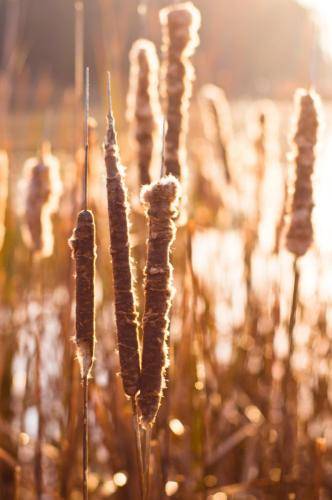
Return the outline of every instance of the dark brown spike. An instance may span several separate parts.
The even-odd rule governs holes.
[[[129,237],[129,230],[127,193],[124,180],[124,171],[120,163],[113,117],[110,103],[107,134],[105,146],[105,158],[107,181],[107,188],[110,240],[110,248],[113,266],[113,277],[115,300],[115,310],[121,373],[125,393],[129,396],[134,396],[138,391],[140,372],[140,363],[137,314],[133,286],[133,272],[131,264]]]
[[[160,11],[160,19],[162,27],[163,38],[162,51],[164,55],[164,61],[162,65],[162,85],[161,92],[168,124],[165,145],[165,165],[167,174],[171,174],[178,178],[182,176],[181,169],[185,167],[186,159],[185,143],[188,124],[188,112],[194,76],[194,69],[191,63],[190,59],[199,43],[198,32],[201,20],[200,13],[190,1],[167,7]]]
[[[145,272],[145,306],[143,320],[143,344],[142,367],[139,401],[143,425],[147,427],[153,424],[159,408],[165,383],[165,373],[168,357],[166,340],[169,333],[169,315],[173,293],[172,275],[173,269],[170,260],[170,252],[172,244],[175,238],[176,228],[174,221],[176,215],[180,189],[178,181],[172,176],[168,176],[142,189],[142,199],[145,205],[149,222],[149,230],[147,254],[147,262]]]
[[[69,242],[73,252],[72,255],[76,264],[76,334],[75,339],[77,347],[77,355],[80,365],[82,378],[88,377],[91,371],[94,359],[95,339],[94,294],[95,263],[96,255],[94,218],[91,211],[85,210],[78,213],[77,225]]]
[[[313,199],[312,175],[314,170],[315,160],[315,148],[317,143],[319,124],[319,96],[314,92],[308,92],[300,90],[295,95],[296,114],[297,120],[296,125],[296,129],[293,141],[295,156],[296,177],[294,184],[289,189],[289,193],[291,197],[290,218],[290,222],[286,238],[286,245],[288,250],[298,257],[303,256],[307,251],[311,245],[313,240],[313,229],[311,217],[314,204]]]
[[[137,149],[137,160],[141,186],[150,183],[150,171],[155,145],[156,135],[158,128],[158,121],[160,114],[159,95],[158,91],[159,63],[155,47],[151,41],[143,39],[139,39],[134,43],[130,52],[130,81],[128,97],[128,102],[127,119],[131,123],[134,133]]]

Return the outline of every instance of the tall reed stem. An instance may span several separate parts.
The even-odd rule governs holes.
[[[82,442],[83,450],[83,499],[88,500],[88,377],[86,374],[83,378],[83,438]]]
[[[151,444],[151,439],[152,425],[149,424],[144,430],[144,491],[143,500],[148,500],[149,496],[150,486],[150,466]]]
[[[131,399],[133,418],[133,426],[135,434],[136,453],[139,477],[140,494],[142,498],[144,494],[144,468],[142,450],[142,446],[140,430],[139,419],[136,397],[132,395]]]
[[[296,381],[293,376],[291,364],[294,351],[294,341],[293,334],[296,321],[296,316],[298,305],[298,297],[300,274],[298,267],[298,258],[295,256],[293,266],[293,288],[291,308],[288,327],[288,333],[289,351],[288,356],[285,362],[285,369],[283,379],[283,393],[284,415],[284,426],[282,474],[283,478],[289,472],[294,462],[294,453],[296,445],[296,441],[297,427],[296,423],[297,405],[297,398]]]

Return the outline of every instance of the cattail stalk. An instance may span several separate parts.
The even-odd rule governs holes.
[[[83,431],[82,440],[83,462],[83,480],[82,491],[84,500],[88,500],[88,382],[94,362],[95,340],[95,276],[96,242],[94,217],[92,212],[87,209],[88,201],[89,143],[88,125],[89,117],[89,68],[86,68],[85,109],[84,129],[85,133],[85,157],[83,177],[83,188],[82,209],[77,216],[77,224],[69,243],[72,250],[72,256],[75,261],[76,269],[76,334],[75,339],[77,350],[77,357],[80,367],[83,389]]]
[[[93,366],[95,345],[94,279],[95,279],[95,229],[94,218],[92,212],[88,210],[83,210],[78,215],[77,224],[70,242],[76,265],[76,333],[75,340],[77,348],[77,356],[80,366],[81,375],[83,384],[83,498],[87,498],[88,451],[88,380]]]
[[[119,354],[121,375],[125,394],[131,398],[133,414],[133,425],[135,433],[137,457],[141,492],[143,494],[143,464],[136,396],[139,389],[140,371],[140,357],[137,312],[133,286],[133,273],[129,237],[129,229],[127,192],[124,179],[124,169],[120,163],[111,100],[111,90],[110,73],[108,73],[108,91],[109,105],[107,134],[105,144],[105,152],[106,180],[110,237],[110,249],[113,267],[113,280],[115,300],[115,310],[117,333],[117,339]]]
[[[42,447],[44,431],[44,418],[42,406],[42,392],[41,383],[42,377],[41,354],[41,344],[40,331],[37,331],[35,338],[35,358],[36,368],[35,372],[36,380],[36,404],[38,415],[38,423],[37,436],[35,448],[35,456],[34,471],[35,477],[36,499],[41,500],[42,499],[43,491],[43,458]]]
[[[165,150],[165,165],[167,174],[172,174],[177,178],[181,178],[186,162],[185,142],[188,125],[188,113],[193,82],[195,74],[190,59],[199,43],[198,32],[201,21],[200,13],[190,1],[167,7],[160,11],[160,20],[162,27],[162,50],[164,58],[162,66],[162,80],[161,93],[164,109],[167,120],[167,128]]]
[[[147,215],[149,222],[149,232],[147,248],[147,262],[145,270],[145,303],[143,321],[143,345],[142,368],[138,401],[141,413],[141,423],[144,429],[145,443],[144,452],[144,499],[147,500],[149,496],[149,474],[151,431],[160,406],[162,396],[165,385],[165,376],[168,363],[168,352],[169,316],[173,291],[173,270],[170,260],[170,252],[172,244],[175,238],[176,228],[175,221],[180,193],[180,186],[175,177],[171,176],[161,177],[161,180],[143,188],[141,196],[146,208]]]
[[[54,240],[51,216],[57,209],[62,187],[59,175],[59,162],[51,153],[49,143],[45,142],[42,146],[39,158],[32,158],[26,161],[24,168],[26,179],[26,193],[24,217],[24,223],[22,227],[22,235],[33,257],[39,257],[32,263],[36,266],[36,281],[40,289],[39,304],[43,311],[43,285],[42,258],[50,256],[53,252]],[[38,433],[35,450],[35,465],[34,469],[36,489],[36,497],[41,500],[43,493],[43,461],[42,444],[44,432],[44,418],[42,404],[42,368],[41,345],[43,329],[43,314],[41,314],[35,337],[36,343],[36,403],[38,414]]]
[[[159,64],[155,46],[150,40],[140,39],[134,43],[130,52],[130,82],[127,103],[127,119],[132,125],[137,146],[138,166],[141,185],[150,184],[150,171],[155,145],[155,141],[158,128],[158,119],[160,115],[160,109],[158,88]]]
[[[149,233],[147,247],[147,262],[145,272],[145,304],[143,320],[143,348],[140,392],[138,400],[142,418],[142,425],[146,428],[152,426],[157,415],[165,385],[165,372],[168,360],[167,345],[167,337],[169,333],[169,315],[173,293],[173,270],[170,260],[170,252],[172,244],[175,238],[176,228],[174,221],[176,215],[180,189],[177,180],[172,176],[168,176],[142,189],[142,200],[145,205],[149,222]]]
[[[314,171],[315,159],[315,150],[318,138],[319,120],[319,96],[313,91],[308,92],[300,90],[295,94],[296,119],[295,124],[296,128],[293,140],[296,171],[295,183],[290,186],[288,191],[291,199],[291,206],[290,221],[286,235],[286,247],[294,256],[293,270],[294,280],[291,310],[288,328],[289,351],[285,366],[283,381],[285,428],[284,441],[284,450],[288,449],[292,450],[290,454],[285,452],[282,472],[284,476],[293,465],[293,455],[296,442],[296,382],[292,375],[291,362],[294,351],[294,344],[293,333],[296,321],[300,275],[298,264],[298,259],[308,251],[313,241],[313,230],[311,217],[313,206],[313,196],[312,175]]]

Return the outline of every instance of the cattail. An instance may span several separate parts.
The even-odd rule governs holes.
[[[87,378],[90,374],[93,365],[95,344],[94,292],[95,262],[96,255],[95,244],[95,229],[94,218],[92,212],[88,210],[83,210],[78,214],[77,225],[69,242],[72,252],[72,256],[76,263],[76,335],[77,355],[80,366],[82,378]]]
[[[33,253],[41,257],[48,257],[53,253],[54,239],[51,216],[57,210],[60,196],[62,192],[62,186],[59,174],[59,163],[56,157],[50,153],[49,144],[44,143],[40,158],[32,158],[26,161],[24,167],[24,171],[27,184],[27,192],[25,202],[23,233],[23,237],[27,245]]]
[[[317,94],[313,91],[307,92],[303,90],[298,90],[295,95],[295,101],[296,131],[293,140],[296,169],[295,175],[296,175],[295,183],[289,189],[289,194],[292,198],[290,220],[288,231],[286,237],[286,243],[287,249],[297,257],[303,256],[307,251],[312,243],[313,239],[313,230],[311,218],[313,206],[313,198],[312,175],[314,170],[315,156],[315,148],[317,143],[319,123],[319,116],[320,100]]]
[[[189,58],[193,55],[196,48],[199,44],[198,32],[201,21],[200,13],[191,2],[186,2],[164,8],[160,12],[163,39],[162,48],[164,59],[162,66],[162,82],[161,93],[168,125],[165,140],[165,165],[167,174],[172,174],[177,178],[181,178],[186,160],[185,142],[188,123],[188,112],[194,77],[194,69]]]
[[[7,204],[8,194],[8,157],[5,151],[0,150],[0,249],[2,248],[4,240],[5,234],[5,220]]]
[[[113,117],[110,109],[108,117],[108,125],[105,149],[105,159],[107,178],[107,190],[110,236],[110,247],[113,265],[113,277],[115,300],[115,310],[121,373],[125,393],[132,398],[138,390],[140,371],[140,362],[138,338],[138,327],[136,307],[133,288],[133,275],[130,252],[127,192],[124,181],[124,169],[120,164]]]
[[[220,88],[211,84],[207,84],[202,87],[200,94],[201,107],[203,112],[204,125],[204,129],[207,138],[211,143],[215,149],[217,158],[221,160],[224,170],[224,176],[227,183],[231,182],[232,174],[232,161],[231,157],[232,153],[233,133],[232,117],[230,107],[224,91]]]
[[[149,230],[147,256],[147,263],[145,271],[145,306],[143,320],[143,345],[142,368],[139,401],[143,425],[147,427],[153,424],[159,408],[163,390],[165,386],[165,372],[167,365],[168,357],[166,340],[169,332],[169,315],[173,293],[172,278],[173,270],[170,260],[170,249],[175,237],[176,227],[174,220],[176,214],[180,188],[178,182],[174,177],[170,175],[142,189],[142,200],[146,207],[149,224]]]
[[[150,40],[140,39],[134,43],[130,52],[130,81],[128,99],[127,120],[132,123],[137,144],[138,165],[140,178],[140,185],[150,184],[150,169],[154,151],[154,146],[158,125],[158,119],[160,115],[160,109],[158,89],[159,65],[158,57],[156,51],[155,46]]]

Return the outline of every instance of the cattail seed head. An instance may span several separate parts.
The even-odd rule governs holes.
[[[59,163],[56,157],[51,154],[48,145],[43,145],[40,158],[32,158],[26,161],[24,168],[24,172],[26,183],[26,193],[24,213],[23,237],[28,247],[38,256],[43,257],[47,257],[51,255],[53,251],[54,239],[51,216],[57,210],[60,196],[62,192],[62,185],[59,173]]]
[[[155,139],[158,128],[158,120],[161,113],[160,108],[158,88],[159,68],[159,62],[155,46],[151,41],[143,39],[139,39],[133,45],[130,52],[130,80],[128,97],[127,102],[127,120],[132,124],[137,145],[138,165],[141,185],[150,183],[150,169],[153,156]]]
[[[110,248],[113,266],[113,277],[115,301],[115,310],[121,373],[125,393],[129,396],[134,396],[138,391],[140,371],[140,359],[138,337],[138,328],[136,307],[133,286],[133,274],[130,251],[127,191],[124,182],[124,170],[119,161],[118,151],[113,118],[110,113],[105,148],[105,159],[107,178],[107,190],[110,236]]]
[[[200,13],[190,1],[166,7],[160,11],[160,20],[162,27],[162,34],[163,40],[162,47],[163,57],[161,94],[167,120],[167,130],[165,140],[165,161],[166,173],[171,174],[178,178],[182,175],[181,171],[186,163],[185,141],[188,124],[188,114],[190,99],[192,92],[192,84],[195,74],[190,59],[199,43],[198,31],[200,27],[201,19]]]
[[[170,260],[170,249],[175,238],[176,228],[174,221],[176,215],[180,192],[179,182],[172,176],[167,176],[149,186],[144,187],[142,191],[142,200],[145,205],[149,222],[149,230],[147,254],[147,262],[145,272],[145,306],[143,320],[143,344],[142,367],[139,400],[139,405],[141,412],[143,425],[148,426],[153,424],[159,408],[165,383],[165,372],[168,360],[167,344],[166,340],[169,333],[169,315],[173,293],[172,277],[173,269]]]
[[[89,377],[92,368],[94,359],[95,339],[94,283],[95,279],[95,264],[96,254],[94,217],[91,211],[83,210],[78,214],[77,225],[69,242],[72,252],[72,256],[76,263],[76,334],[75,338],[77,349],[77,356],[80,366],[82,378]]]
[[[8,157],[5,151],[0,150],[0,249],[2,248],[4,240],[5,234],[5,220],[7,204],[8,194],[8,178],[9,174],[8,161]]]
[[[315,158],[315,152],[318,136],[320,100],[317,94],[313,91],[307,92],[303,90],[297,90],[295,97],[295,103],[296,129],[293,142],[295,161],[295,181],[288,189],[291,200],[291,206],[290,221],[286,237],[286,245],[288,250],[298,257],[302,256],[306,253],[313,241],[313,229],[311,217],[313,206],[313,196],[312,175],[314,170]]]

